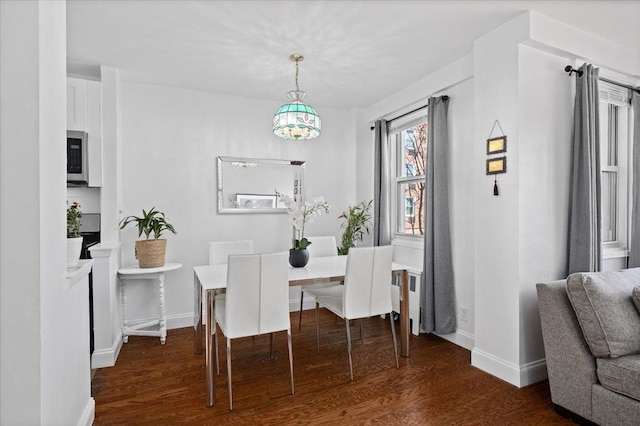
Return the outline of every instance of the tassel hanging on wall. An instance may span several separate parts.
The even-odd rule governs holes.
[[[494,181],[494,185],[493,194],[494,196],[498,196],[499,194],[499,192],[497,184],[497,176]]]

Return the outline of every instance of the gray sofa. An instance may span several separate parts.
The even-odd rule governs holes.
[[[585,274],[572,274],[565,280],[537,284],[537,289],[547,367],[552,401],[559,411],[578,420],[585,419],[600,425],[640,426],[640,314],[634,303],[639,304],[640,268],[617,272],[604,272]]]

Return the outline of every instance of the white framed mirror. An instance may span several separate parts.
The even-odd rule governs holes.
[[[241,213],[273,213],[286,212],[286,208],[280,201],[276,195],[276,191],[289,196],[300,203],[304,201],[305,175],[305,161],[300,161],[219,156],[217,161],[218,181],[218,213],[226,214]]]

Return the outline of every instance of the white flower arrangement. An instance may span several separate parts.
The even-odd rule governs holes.
[[[301,206],[293,199],[287,195],[280,194],[276,191],[280,201],[287,207],[287,211],[290,216],[294,231],[293,245],[292,249],[306,249],[311,243],[304,236],[305,224],[313,222],[313,218],[329,212],[330,206],[321,196],[314,198],[312,202],[306,202]]]

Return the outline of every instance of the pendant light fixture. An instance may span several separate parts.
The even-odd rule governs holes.
[[[287,95],[291,102],[283,105],[278,109],[273,118],[273,131],[275,135],[281,138],[286,139],[304,140],[316,138],[320,135],[321,127],[321,121],[319,116],[314,108],[301,102],[306,96],[306,92],[299,90],[298,81],[299,63],[305,58],[301,55],[297,54],[291,54],[288,59],[295,62],[296,72],[295,77],[296,89],[288,92]]]

